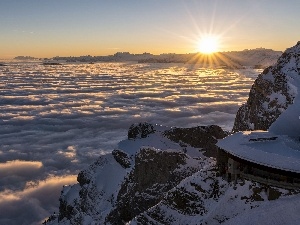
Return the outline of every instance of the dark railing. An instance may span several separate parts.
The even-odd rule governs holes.
[[[296,189],[300,188],[300,183],[291,183],[282,181],[278,181],[271,179],[264,178],[257,176],[241,172],[240,175],[242,177],[246,179],[247,179],[261,183],[269,185],[274,186],[281,188],[290,189]]]

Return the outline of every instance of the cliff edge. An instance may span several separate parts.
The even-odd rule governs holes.
[[[247,102],[240,107],[236,116],[233,128],[233,132],[251,130],[267,130],[276,119],[287,109],[289,105],[293,104],[293,101],[297,93],[297,89],[294,84],[295,77],[299,77],[300,73],[300,41],[294,47],[289,48],[280,56],[275,65],[268,67],[260,74],[258,76],[251,88]]]

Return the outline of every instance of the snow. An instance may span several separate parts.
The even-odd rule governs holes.
[[[299,62],[299,58],[297,54],[298,45],[286,51],[289,55],[280,58],[277,65],[280,70],[280,73],[284,74],[287,81],[287,86],[290,96],[294,97],[293,102],[286,110],[279,108],[282,112],[275,122],[269,128],[268,132],[261,132],[257,131],[251,132],[239,132],[219,141],[217,145],[221,148],[233,155],[246,160],[259,164],[288,171],[300,172],[300,94],[299,96],[300,87]],[[271,102],[276,101],[277,105],[285,106],[287,100],[280,89],[280,91],[271,93],[269,97]],[[262,105],[266,111],[270,111],[275,110],[275,107],[269,109],[269,103],[265,101]],[[264,79],[269,79],[274,76],[271,71],[266,75],[264,75]],[[262,140],[265,138],[272,138],[273,136],[277,140]]]
[[[294,90],[292,90],[298,94],[295,96],[293,104],[288,107],[279,117],[271,126],[269,129],[269,131],[275,134],[281,134],[288,135],[292,137],[295,137],[300,138],[300,95],[296,92],[300,91],[300,77],[299,75],[293,78],[293,82]]]
[[[282,91],[278,91],[280,92],[275,92],[270,95],[270,102],[276,100],[277,102],[277,104],[282,105],[284,105],[285,104],[287,100],[286,101],[286,96],[282,94]]]
[[[175,187],[165,195],[165,199],[176,190],[184,190],[185,193],[194,195],[199,199],[201,207],[203,206],[205,210],[203,215],[193,213],[187,214],[179,210],[170,202],[163,200],[156,205],[141,214],[147,218],[149,223],[160,224],[151,213],[159,213],[166,221],[170,220],[174,224],[182,225],[187,224],[195,225],[199,223],[213,225],[219,224],[219,221],[224,221],[225,225],[242,224],[279,224],[287,224],[292,225],[299,221],[299,214],[297,213],[300,209],[299,203],[300,195],[284,196],[277,200],[273,201],[268,200],[265,191],[258,193],[264,201],[247,201],[253,193],[253,189],[257,184],[250,181],[239,182],[235,188],[220,177],[216,177],[214,168],[215,162],[213,159],[203,157],[201,169],[192,175],[184,179]],[[105,162],[94,171],[90,171],[92,177],[92,182],[96,181],[96,185],[99,192],[103,193],[99,199],[90,199],[93,201],[98,201],[94,209],[97,213],[97,218],[103,217],[112,209],[113,203],[108,202],[110,196],[114,194],[114,202],[122,180],[130,170],[122,168],[113,158],[111,154],[103,156],[101,162]],[[291,149],[284,153],[281,157],[291,157],[295,158],[295,152],[298,146],[292,139],[287,139],[287,136],[276,136],[277,140],[266,141],[262,138],[270,138],[275,137],[270,132],[260,131],[252,132],[240,132],[218,142],[233,139],[239,143],[238,147],[245,146],[247,151],[252,147],[257,151],[259,149],[266,154],[277,155],[282,153],[281,149],[282,145]],[[144,146],[148,146],[152,143],[151,149],[158,151],[166,150],[167,151],[180,151],[181,146],[165,138],[161,133],[168,128],[159,126],[160,131],[149,135],[147,138],[121,141],[118,147],[123,151],[132,154],[136,153]],[[93,215],[83,214],[82,224],[87,225],[98,224]],[[216,197],[210,197],[212,189],[217,179],[218,183],[220,196]],[[64,193],[68,199],[74,201],[76,194],[71,192],[69,187],[65,187]],[[70,224],[65,220],[51,223],[65,225]],[[196,162],[191,158],[187,159],[187,165],[191,165]],[[273,143],[272,147],[264,149],[265,143]],[[127,224],[138,224],[137,217]],[[196,154],[198,150],[190,147],[189,152]],[[195,188],[195,184],[205,190],[200,192]],[[78,192],[77,185],[74,185],[74,192]],[[249,141],[249,139],[255,139],[259,141]],[[288,192],[280,189],[283,194]],[[297,156],[300,161],[300,151]],[[272,216],[275,212],[276,216]],[[289,211],[287,214],[285,210]]]
[[[96,177],[93,179],[97,181],[96,185],[99,191],[103,191],[106,195],[102,197],[107,198],[111,197],[111,192],[113,192],[117,193],[119,189],[119,187],[124,178],[124,177],[127,173],[127,171],[123,169],[123,167],[113,159],[113,155],[109,154],[105,156],[107,158],[107,162],[103,166],[98,168],[96,173],[95,174]],[[105,182],[102,181],[105,179]]]
[[[184,225],[189,224],[193,225],[200,224],[217,225],[221,223],[226,225],[245,224],[249,225],[255,224],[259,225],[270,224],[286,224],[290,225],[297,224],[300,218],[298,213],[300,208],[299,204],[300,195],[289,195],[286,190],[277,188],[273,190],[277,190],[282,195],[278,200],[269,201],[264,187],[257,183],[245,180],[238,182],[235,188],[220,177],[216,177],[212,170],[214,163],[209,163],[200,171],[185,179],[178,185],[168,192],[165,199],[133,219],[127,224],[134,225],[140,224],[138,218],[141,216],[147,219],[150,224],[173,224]],[[203,208],[202,215],[192,213],[188,213],[189,210],[183,212],[173,204],[169,197],[178,191],[182,191],[189,196],[194,196],[199,199],[197,200]],[[211,197],[212,184],[218,180],[219,191],[220,197]],[[251,198],[256,193],[261,197],[261,201],[255,201]],[[156,216],[164,218],[163,221],[169,221],[165,223],[155,220]],[[195,185],[201,187],[202,191],[196,190]],[[190,207],[198,207],[194,205]]]
[[[296,195],[298,196],[293,196],[287,197],[273,201],[269,201],[265,202],[258,207],[247,211],[224,223],[224,225],[233,225],[237,224],[250,225],[256,224],[257,225],[281,225],[283,224],[288,225],[292,225],[299,224],[300,199],[300,195]]]
[[[79,184],[76,184],[72,185],[68,185],[63,187],[62,195],[64,195],[66,200],[66,201],[71,202],[73,202],[75,199],[79,197],[80,184],[79,186]]]
[[[153,148],[158,150],[171,151],[183,151],[182,148],[179,143],[176,143],[165,137],[164,137],[162,133],[167,130],[172,129],[169,127],[158,125],[156,124],[154,127],[155,133],[151,134],[146,138],[140,138],[129,140],[124,140],[119,142],[118,147],[120,149],[131,155],[133,155],[137,153],[141,148]],[[189,146],[187,146],[186,148],[185,146],[186,152],[187,154],[192,157],[203,157],[202,153]]]
[[[263,131],[258,131],[254,132],[239,132],[229,136],[224,139],[218,141],[217,145],[224,150],[229,153],[242,159],[255,163],[283,170],[296,172],[300,173],[300,145],[299,141],[287,136],[283,135],[275,135],[269,132]],[[272,138],[276,136],[276,140],[262,140],[265,138]],[[254,139],[259,141],[251,141]]]

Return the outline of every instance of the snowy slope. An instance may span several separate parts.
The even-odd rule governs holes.
[[[296,73],[292,73],[290,77],[289,78],[291,84],[293,85],[294,91],[296,95],[293,101],[293,104],[288,107],[271,126],[269,130],[271,132],[277,134],[281,134],[288,135],[292,137],[296,137],[299,138],[300,136],[300,83],[300,75]]]
[[[265,187],[257,183],[246,181],[240,181],[235,187],[225,181],[220,177],[216,177],[213,162],[207,166],[207,167],[184,180],[177,186],[168,192],[163,200],[153,207],[133,219],[128,224],[132,225],[147,224],[159,225],[166,224],[170,225],[175,224],[179,225],[190,224],[194,225],[199,224],[215,225],[224,223],[228,225],[235,224],[254,224],[258,225],[267,224],[272,224],[271,221],[275,224],[294,224],[300,217],[294,208],[296,203],[300,200],[300,195],[295,195],[289,196],[290,193],[286,190],[274,188],[271,190],[280,198],[272,201],[268,200]],[[272,216],[275,211],[277,216]],[[257,218],[255,214],[262,216]],[[290,211],[287,214],[285,210]],[[295,209],[299,209],[298,205]]]
[[[82,224],[91,224],[92,220],[102,224],[110,212],[111,214],[117,203],[121,204],[118,196],[123,182],[129,179],[130,173],[136,172],[138,167],[134,161],[139,160],[138,164],[145,165],[151,165],[146,161],[153,159],[142,156],[145,152],[155,158],[153,171],[162,168],[165,164],[167,169],[173,166],[172,171],[166,171],[165,177],[161,179],[172,179],[165,181],[173,183],[174,178],[177,184],[183,178],[191,174],[200,169],[203,164],[203,154],[197,149],[186,145],[182,146],[178,143],[173,142],[164,136],[163,132],[169,128],[156,125],[154,133],[149,134],[146,138],[138,138],[121,141],[119,144],[118,149],[109,154],[102,156],[95,162],[86,169],[80,172],[77,179],[79,183],[71,186],[64,186],[60,200],[60,212],[59,217],[52,217],[56,219],[48,224],[72,224],[80,222]],[[165,161],[161,162],[160,168],[155,168],[156,161],[160,161],[156,157],[162,157],[165,155]],[[176,161],[172,166],[171,158],[173,157]],[[162,188],[167,185],[161,181]],[[161,170],[158,175],[154,174],[158,178],[162,172]],[[123,161],[128,163],[121,163]]]

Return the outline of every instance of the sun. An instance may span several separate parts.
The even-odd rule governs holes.
[[[211,36],[204,36],[206,37],[202,37],[198,42],[197,50],[202,53],[205,54],[211,54],[218,51],[219,49],[219,42],[217,37]]]

